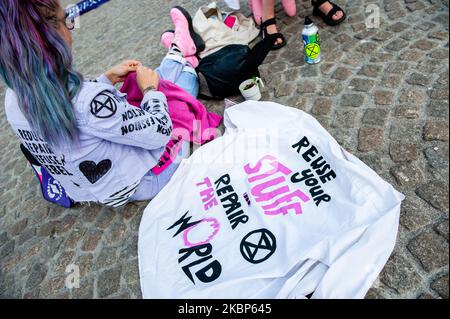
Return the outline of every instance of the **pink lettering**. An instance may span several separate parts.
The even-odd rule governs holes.
[[[217,219],[213,218],[203,219],[200,223],[195,224],[195,225],[190,227],[183,232],[183,237],[184,245],[188,247],[192,247],[206,244],[210,242],[216,236],[220,229],[220,224]]]
[[[196,184],[196,186],[200,187],[202,186],[206,186],[206,189],[200,191],[200,195],[202,202],[203,202],[205,211],[209,210],[213,207],[218,205],[218,201],[215,197],[214,187],[213,189],[212,184],[209,178],[205,178],[202,182]]]
[[[252,184],[251,193],[257,202],[261,204],[266,215],[285,215],[292,211],[297,215],[304,213],[301,204],[309,201],[310,199],[304,192],[299,189],[292,191],[286,179],[292,172],[288,167],[278,162],[277,158],[270,155],[266,155],[258,161],[254,167],[247,164],[244,169],[248,176],[248,182]],[[266,172],[262,172],[263,164],[271,165]]]

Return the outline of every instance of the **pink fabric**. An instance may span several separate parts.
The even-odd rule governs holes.
[[[174,130],[181,128],[189,131],[189,142],[193,142],[200,145],[215,138],[216,135],[207,134],[219,126],[222,120],[222,116],[208,112],[205,106],[191,95],[178,86],[166,80],[161,80],[158,89],[161,92],[167,97],[169,112],[173,125]],[[134,106],[139,107],[143,97],[136,80],[136,73],[132,72],[127,77],[120,91],[126,93],[128,102]],[[183,136],[183,140],[187,140],[187,136]],[[197,129],[200,124],[200,130]]]

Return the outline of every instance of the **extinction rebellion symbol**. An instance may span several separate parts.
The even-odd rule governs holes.
[[[256,230],[250,233],[244,237],[241,243],[240,248],[241,253],[245,260],[253,264],[258,264],[263,262],[272,256],[276,249],[276,238],[269,230],[265,229],[259,229],[261,230]]]
[[[117,105],[115,96],[110,93],[105,91],[96,96],[94,100],[91,103],[91,112],[95,117],[99,118],[104,119],[112,117],[116,113],[117,109]]]

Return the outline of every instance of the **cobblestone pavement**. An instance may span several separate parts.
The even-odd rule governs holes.
[[[324,56],[323,62],[314,66],[305,65],[302,59],[302,44],[299,37],[305,15],[312,11],[308,0],[298,0],[299,17],[287,18],[278,7],[279,26],[289,42],[286,48],[272,53],[260,69],[266,83],[265,98],[302,109],[316,116],[341,144],[360,158],[407,196],[402,209],[400,231],[395,252],[366,298],[448,298],[448,226],[448,118],[449,114],[448,99],[449,80],[448,75],[448,0],[341,0],[348,13],[348,22],[333,29],[320,24]],[[137,232],[142,213],[147,203],[132,203],[121,209],[113,209],[92,205],[67,210],[48,204],[42,199],[34,176],[19,151],[18,142],[7,124],[2,106],[0,113],[0,182],[2,186],[0,201],[0,296],[4,298],[140,298],[137,259]],[[155,68],[165,53],[158,40],[161,32],[171,27],[168,12],[173,5],[182,5],[192,13],[207,0],[140,0],[128,1],[113,0],[81,18],[81,28],[74,32],[74,52],[78,69],[88,78],[94,78],[109,67],[127,58],[139,59]],[[78,289],[65,289],[66,267],[71,264],[79,265],[82,280]],[[365,20],[371,14],[365,11],[371,3],[380,9],[381,23],[378,29],[366,29]],[[206,103],[215,112],[223,112],[222,102]],[[5,89],[1,83],[0,97],[3,101]]]

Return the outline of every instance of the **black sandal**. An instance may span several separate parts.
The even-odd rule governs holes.
[[[269,36],[274,37],[276,36],[276,39],[280,39],[282,40],[282,44],[274,44],[271,50],[278,50],[284,47],[287,43],[285,38],[283,34],[279,33],[269,34],[267,31],[267,27],[271,25],[276,25],[276,18],[272,18],[265,21],[260,24],[261,35],[263,39]]]
[[[326,0],[312,0],[311,2],[314,8],[313,11],[313,15],[322,18],[325,23],[330,26],[335,26],[343,22],[346,18],[346,13],[341,7],[334,3],[330,1]],[[326,14],[319,9],[320,6],[329,1],[333,8]],[[338,11],[342,11],[343,15],[341,19],[337,20],[334,20],[333,17]]]

